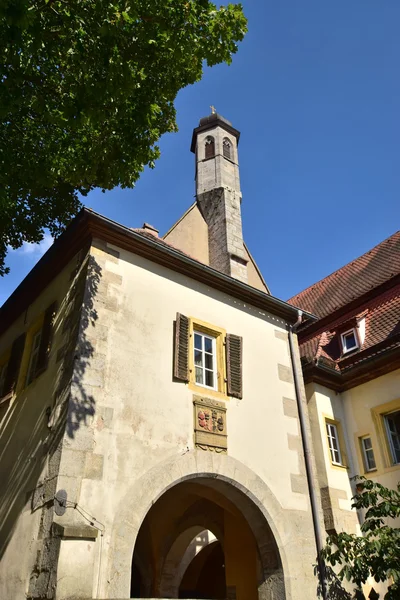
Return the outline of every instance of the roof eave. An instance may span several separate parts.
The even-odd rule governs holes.
[[[4,332],[33,301],[80,249],[94,238],[98,238],[192,278],[220,291],[231,295],[247,303],[278,316],[290,324],[295,323],[298,317],[298,309],[281,300],[254,288],[195,260],[170,247],[159,244],[156,240],[150,239],[85,207],[75,218],[63,234],[55,242],[12,294],[0,310],[0,333]],[[304,318],[311,321],[317,318],[310,313],[303,312]]]
[[[386,349],[381,350],[379,354],[372,354],[362,362],[354,364],[343,372],[338,371],[326,365],[312,361],[303,364],[303,374],[305,385],[312,382],[323,385],[328,388],[340,393],[377,378],[400,368],[400,346],[393,347],[388,345]]]

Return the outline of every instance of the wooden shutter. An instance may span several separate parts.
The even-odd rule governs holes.
[[[45,313],[44,320],[42,328],[40,344],[36,369],[35,376],[36,377],[42,373],[47,367],[50,348],[51,343],[52,339],[53,327],[53,321],[56,309],[56,303],[54,302],[47,308]]]
[[[232,334],[227,334],[226,339],[226,356],[227,378],[227,391],[228,395],[238,398],[242,398],[242,350],[243,344],[242,337]]]
[[[189,382],[189,319],[185,316],[177,312],[176,318],[175,331],[174,362],[174,377],[182,381]]]
[[[15,390],[17,382],[20,369],[21,363],[25,342],[26,335],[27,334],[23,333],[14,341],[12,346],[10,358],[8,363],[2,395],[3,397],[11,393]]]

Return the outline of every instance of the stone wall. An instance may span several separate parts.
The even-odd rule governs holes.
[[[283,566],[287,599],[295,597],[296,586],[302,584],[305,598],[313,598],[316,585],[313,574],[315,548],[285,322],[225,294],[122,250],[96,242],[91,251],[91,262],[100,272],[96,288],[85,291],[85,303],[90,302],[95,313],[80,333],[90,346],[76,362],[79,386],[74,375],[72,402],[86,407],[81,418],[71,413],[64,438],[58,486],[66,490],[71,507],[56,520],[59,526],[76,534],[61,539],[57,597],[87,597],[91,594],[111,598],[129,596],[132,556],[136,534],[149,508],[165,490],[187,477],[199,477],[201,473],[224,478],[233,486],[240,486],[244,494],[251,494],[276,538]],[[226,403],[228,448],[226,457],[194,448],[193,394],[188,385],[173,380],[173,331],[177,311],[243,337],[243,400],[236,400],[223,394],[219,401]],[[85,577],[77,577],[76,561],[82,566]],[[76,535],[80,527],[86,534]]]
[[[0,341],[0,355],[23,330],[27,332],[26,342],[16,394],[2,424],[0,436],[0,446],[2,483],[0,493],[0,555],[0,598],[54,598],[57,576],[57,566],[60,540],[54,538],[52,528],[54,508],[53,499],[56,492],[62,444],[66,421],[66,408],[69,396],[76,340],[86,274],[85,252],[78,254],[41,294],[18,320],[9,328]],[[26,388],[25,381],[31,346],[32,328],[49,305],[55,301],[57,306],[54,320],[52,345],[47,369]]]

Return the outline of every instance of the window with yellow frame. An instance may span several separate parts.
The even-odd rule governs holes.
[[[190,382],[195,387],[205,388],[210,392],[215,392],[219,394],[226,394],[226,382],[224,352],[224,344],[226,333],[224,329],[217,327],[196,319],[189,318],[189,360]]]
[[[347,457],[342,429],[340,421],[325,416],[325,429],[330,458],[332,466],[336,467],[347,468]]]
[[[228,333],[221,327],[178,313],[174,325],[174,364],[173,373],[175,380],[185,382],[194,391],[212,396],[231,396],[241,399],[243,395],[243,378],[242,374],[243,358],[243,340],[241,336]]]
[[[372,409],[372,414],[377,430],[379,443],[383,453],[385,469],[396,469],[400,467],[400,399],[396,399],[392,401],[381,405]]]

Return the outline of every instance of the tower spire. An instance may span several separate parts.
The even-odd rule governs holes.
[[[240,133],[230,122],[215,111],[215,107],[211,106],[211,114],[201,119],[198,127],[194,129],[193,133],[191,149],[196,155],[196,196],[198,205],[208,226],[210,266],[236,278],[247,282],[247,259],[243,244],[241,213],[241,195],[238,158],[238,144]]]

